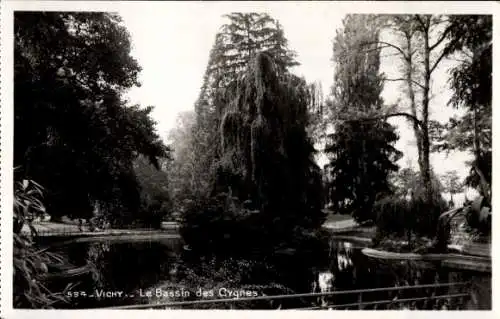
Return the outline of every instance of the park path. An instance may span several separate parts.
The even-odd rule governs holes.
[[[47,221],[33,222],[33,226],[37,232],[41,235],[46,234],[69,234],[73,233],[83,235],[99,236],[100,235],[113,235],[124,234],[141,233],[149,229],[106,229],[90,231],[88,225],[83,225],[80,231],[79,224],[69,223],[59,223]],[[175,222],[163,222],[162,225],[162,230],[178,230],[179,224]],[[22,233],[29,233],[30,231],[29,227],[26,223],[22,229]]]
[[[355,220],[351,218],[349,219],[338,221],[328,221],[324,223],[323,227],[333,230],[345,230],[353,228],[358,227],[358,223],[354,221]]]

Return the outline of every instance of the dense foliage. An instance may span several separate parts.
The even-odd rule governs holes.
[[[453,150],[470,151],[474,156],[470,175],[466,178],[466,184],[480,189],[481,193],[489,198],[492,173],[492,16],[470,15],[466,16],[450,16],[450,30],[448,37],[450,41],[446,47],[447,53],[460,61],[457,65],[450,70],[450,77],[449,81],[453,94],[450,99],[449,104],[454,107],[467,110],[462,116],[451,118],[447,124],[438,126],[434,132],[436,141],[435,151],[448,151]]]
[[[298,64],[295,58],[295,53],[289,49],[283,30],[279,22],[265,13],[233,13],[223,16],[229,21],[222,25],[216,36],[214,45],[211,50],[207,67],[198,99],[195,104],[196,120],[193,133],[192,146],[196,159],[193,168],[199,182],[193,188],[203,193],[213,192],[214,183],[213,178],[221,152],[219,127],[226,108],[236,93],[236,85],[238,77],[247,70],[248,66],[255,57],[257,53],[266,51],[272,55],[278,68],[281,73]]]
[[[407,167],[394,174],[392,178],[393,194],[389,196],[381,198],[375,202],[373,207],[376,218],[375,223],[377,229],[376,242],[382,241],[384,237],[400,240],[402,239],[408,242],[408,247],[412,249],[416,248],[419,238],[424,237],[428,239],[434,239],[440,235],[437,230],[441,231],[438,224],[439,216],[449,209],[449,205],[440,194],[447,189],[446,188],[435,173],[431,173],[432,187],[434,191],[434,196],[428,202],[426,191],[419,172]],[[445,237],[439,239],[446,241],[449,234],[441,234]]]
[[[133,217],[134,223],[140,226],[150,228],[160,228],[162,221],[172,216],[172,201],[169,192],[169,178],[165,167],[157,168],[145,158],[141,156],[134,161],[134,169],[140,188],[140,196],[141,204],[138,215]]]
[[[460,179],[456,170],[451,170],[442,175],[441,178],[443,181],[444,191],[450,193],[450,203],[453,203],[453,195],[462,192],[464,186]]]
[[[204,204],[194,203],[194,211],[187,215],[187,232],[194,227],[198,230],[199,245],[207,245],[218,238],[224,238],[225,244],[212,245],[223,251],[269,251],[284,243],[289,243],[299,228],[313,229],[321,225],[324,219],[321,209],[321,176],[319,170],[312,157],[314,150],[306,134],[308,98],[308,91],[304,81],[294,76],[289,75],[280,79],[278,70],[272,57],[266,53],[258,55],[247,71],[238,82],[238,92],[231,104],[227,108],[221,124],[221,141],[222,151],[216,174],[215,195]],[[201,236],[201,229],[206,229]],[[202,227],[203,220],[207,226]],[[228,245],[235,248],[229,250]]]
[[[15,28],[14,77],[14,99],[15,109],[14,132],[15,137],[14,164],[23,168],[15,178],[35,179],[45,186],[47,212],[55,220],[66,214],[71,217],[90,218],[98,205],[113,223],[123,215],[125,220],[138,213],[140,206],[139,184],[134,173],[133,160],[141,153],[157,166],[158,158],[166,156],[168,150],[155,132],[150,115],[152,108],[127,107],[121,93],[137,84],[137,77],[140,67],[130,55],[130,44],[129,35],[118,16],[106,13],[16,12],[14,19]]]
[[[394,144],[398,138],[393,127],[383,120],[363,121],[356,120],[358,114],[381,111],[383,104],[381,94],[383,87],[383,76],[379,73],[380,59],[380,47],[376,44],[378,40],[378,28],[368,16],[356,15],[348,15],[343,22],[343,29],[338,31],[334,44],[334,59],[337,66],[335,72],[335,83],[332,89],[333,101],[331,106],[334,114],[351,114],[352,120],[343,121],[335,123],[334,132],[329,136],[325,150],[330,158],[327,174],[328,199],[333,203],[332,208],[335,212],[343,214],[352,214],[358,221],[373,220],[372,207],[374,202],[380,197],[390,193],[389,173],[397,171],[398,167],[395,163],[401,157],[401,153],[395,149]],[[360,50],[361,43],[373,42],[375,45]]]
[[[279,22],[264,13],[229,13],[215,38],[194,111],[180,114],[167,147],[156,132],[151,106],[129,105],[123,94],[138,84],[139,65],[131,55],[130,37],[120,17],[110,13],[16,12],[14,19],[15,38],[14,57],[14,164],[20,168],[14,172],[14,304],[18,307],[45,308],[68,301],[62,296],[73,284],[54,294],[46,284],[47,275],[71,266],[60,256],[41,250],[34,242],[33,219],[48,214],[56,221],[64,216],[81,219],[100,218],[115,227],[161,228],[163,220],[174,217],[181,221],[182,240],[174,243],[179,264],[171,268],[172,252],[160,243],[155,250],[107,244],[73,246],[68,254],[83,265],[96,264],[100,274],[122,289],[135,289],[138,285],[157,284],[160,277],[177,287],[216,289],[223,287],[258,291],[259,295],[309,292],[320,270],[334,270],[336,289],[365,288],[385,281],[364,283],[374,276],[365,259],[348,252],[344,260],[338,258],[340,244],[323,228],[325,203],[335,213],[352,215],[357,222],[373,221],[377,229],[375,244],[382,248],[399,246],[412,251],[435,240],[437,249],[446,250],[450,224],[439,216],[449,208],[440,194],[445,190],[453,195],[463,188],[455,170],[437,177],[430,164],[430,151],[472,151],[474,159],[466,185],[482,188],[483,202],[475,208],[466,207],[466,223],[482,235],[491,231],[492,121],[491,89],[492,16],[393,15],[347,15],[333,40],[334,84],[326,102],[320,83],[310,83],[292,73],[298,63]],[[444,124],[431,121],[434,72],[444,59],[461,59],[451,70],[449,83],[454,93],[449,103],[464,113]],[[396,164],[403,154],[394,147],[400,136],[387,119],[399,115],[410,121],[415,136],[419,172]],[[404,85],[398,103],[410,111],[387,106],[381,97],[387,81],[401,81]],[[382,54],[387,48],[399,56],[399,78],[391,79],[381,72]],[[148,271],[147,278],[125,278],[131,270],[121,265],[134,265]],[[318,144],[323,146],[329,162],[322,171],[315,157]],[[273,308],[283,306],[264,301],[239,306]],[[390,30],[388,40],[382,34]]]
[[[396,196],[388,196],[376,202],[374,206],[374,210],[376,215],[377,237],[380,238],[387,236],[394,235],[398,237],[406,237],[411,248],[414,236],[424,236],[428,238],[433,238],[437,235],[438,225],[438,218],[448,207],[447,203],[439,196],[433,197],[431,201],[426,200],[425,193],[421,192],[414,193],[412,197],[407,198]],[[421,185],[419,189],[423,189]]]
[[[185,209],[183,235],[196,251],[228,254],[232,256],[252,254],[256,252],[269,255],[275,248],[288,242],[295,236],[303,236],[301,228],[312,229],[318,227],[324,218],[321,208],[322,193],[321,186],[321,172],[313,160],[314,149],[308,135],[309,121],[308,112],[313,105],[317,106],[318,90],[301,79],[291,74],[288,69],[298,64],[294,58],[295,54],[289,49],[280,24],[267,14],[251,13],[234,13],[224,16],[230,21],[221,27],[211,52],[199,98],[195,106],[195,121],[190,120],[187,115],[180,119],[181,127],[172,134],[175,146],[185,142],[189,144],[175,151],[172,168],[184,173],[176,176],[172,188],[182,199],[175,202],[180,211]]]
[[[47,288],[45,280],[51,264],[64,262],[60,255],[44,250],[40,251],[37,246],[33,244],[33,237],[36,236],[36,231],[32,224],[33,220],[44,215],[45,209],[43,202],[43,188],[37,183],[31,180],[23,180],[15,183],[14,192],[14,203],[13,218],[14,224],[13,257],[13,303],[14,307],[25,308],[49,308],[58,303],[69,302],[65,297],[64,292],[52,291]],[[66,287],[66,291],[72,288],[71,284]]]
[[[173,210],[176,214],[181,215],[185,206],[185,202],[200,195],[200,190],[209,188],[206,185],[198,186],[203,183],[201,176],[197,175],[196,167],[198,159],[196,156],[194,148],[196,131],[194,129],[196,118],[196,114],[192,111],[181,113],[177,116],[176,126],[169,134],[170,145],[172,148],[172,160],[166,163],[166,168],[169,181],[169,191],[172,201]]]

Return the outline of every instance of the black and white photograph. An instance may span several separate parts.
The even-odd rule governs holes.
[[[3,123],[10,123],[12,141],[2,142],[2,160],[11,172],[0,174],[12,193],[2,193],[2,243],[9,237],[8,257],[2,248],[2,304],[6,298],[12,311],[25,309],[90,310],[193,310],[395,310],[399,311],[492,310],[492,229],[493,15],[492,10],[474,13],[387,10],[358,13],[360,4],[333,2],[126,2],[115,1],[87,7],[79,0],[48,8],[7,0],[10,20],[2,21],[2,86],[11,85],[1,94]]]

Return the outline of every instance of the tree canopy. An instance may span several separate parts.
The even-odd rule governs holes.
[[[139,84],[137,78],[140,68],[136,60],[131,57],[129,36],[119,16],[107,13],[53,12],[15,12],[14,96],[15,110],[14,130],[15,137],[14,164],[21,167],[20,175],[37,181],[45,187],[47,212],[55,218],[65,215],[76,217],[90,217],[94,209],[94,201],[101,201],[106,213],[137,212],[139,204],[139,186],[133,170],[133,161],[140,153],[147,158],[158,167],[158,159],[168,156],[168,150],[154,130],[154,121],[149,117],[153,107],[128,106],[122,96],[125,90]]]
[[[211,50],[199,97],[195,104],[196,118],[195,132],[193,140],[198,166],[194,168],[201,180],[207,181],[203,184],[214,185],[210,178],[216,168],[216,162],[220,155],[219,131],[218,131],[225,108],[236,93],[236,85],[238,77],[246,71],[251,62],[259,52],[267,52],[274,58],[281,74],[299,63],[295,59],[295,53],[289,49],[281,24],[266,13],[252,13],[231,13],[224,16],[228,21],[222,25],[216,36],[214,44]]]
[[[449,122],[444,125],[436,125],[433,132],[436,143],[434,147],[434,151],[449,151],[453,150],[470,151],[474,156],[471,172],[466,180],[466,184],[475,187],[481,186],[481,192],[488,197],[489,187],[491,183],[492,159],[492,16],[474,15],[465,16],[449,16],[450,24],[448,36],[449,40],[445,50],[450,57],[460,61],[451,69],[449,83],[453,93],[449,101],[449,105],[467,110],[462,116],[451,118]]]
[[[361,220],[373,219],[370,213],[373,204],[379,196],[390,193],[390,184],[388,178],[390,172],[397,171],[398,167],[395,163],[400,157],[402,153],[395,149],[394,144],[398,138],[393,127],[382,119],[368,122],[356,121],[358,113],[380,112],[384,106],[381,94],[383,87],[383,78],[379,71],[380,63],[380,48],[378,44],[378,29],[369,16],[357,15],[348,15],[344,20],[342,29],[337,32],[333,46],[334,60],[337,66],[335,72],[335,83],[332,90],[331,114],[351,114],[351,120],[343,121],[335,123],[334,133],[330,135],[325,150],[330,158],[329,168],[327,177],[328,183],[329,198],[332,202],[334,210],[339,213],[353,214],[356,219]],[[374,43],[366,49],[364,43]]]

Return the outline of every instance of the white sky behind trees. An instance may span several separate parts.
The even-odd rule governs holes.
[[[131,35],[133,48],[132,53],[143,69],[140,75],[141,87],[132,89],[128,95],[131,103],[154,106],[153,116],[157,123],[157,129],[162,138],[167,142],[169,131],[176,126],[177,115],[182,112],[194,110],[194,104],[198,96],[210,51],[220,26],[227,21],[222,15],[232,12],[266,12],[282,24],[290,48],[298,54],[297,60],[302,64],[294,69],[294,73],[305,77],[308,82],[318,81],[322,84],[324,95],[328,94],[333,83],[334,67],[332,60],[332,45],[337,29],[342,26],[342,20],[349,7],[328,3],[309,5],[305,3],[272,3],[258,7],[219,2],[202,4],[198,2],[185,5],[180,4],[163,6],[157,5],[151,6],[143,5],[118,11]],[[430,105],[431,119],[446,121],[454,111],[447,103],[450,93],[447,82],[447,69],[450,63],[444,63],[435,72],[432,85],[433,98]],[[399,163],[403,168],[410,163],[417,169],[417,154],[413,132],[405,119],[393,118],[390,122],[397,126],[400,139],[395,146],[405,154]],[[433,154],[430,160],[436,173],[441,174],[456,169],[462,179],[469,173],[465,161],[471,157],[466,153],[453,152],[449,156],[442,154]],[[404,98],[401,87],[402,83],[391,82],[384,87],[383,98],[387,104],[393,103],[399,98]],[[397,72],[393,58],[383,58],[381,70],[389,76]]]

